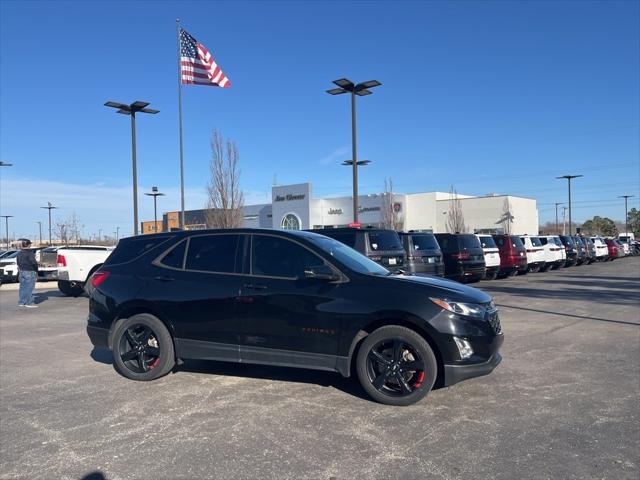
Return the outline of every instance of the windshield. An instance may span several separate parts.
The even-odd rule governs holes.
[[[553,237],[553,240],[556,245],[560,247],[564,247],[564,244],[563,246],[562,242],[559,237]]]
[[[497,246],[495,242],[491,236],[480,236],[479,239],[481,244],[483,248],[497,248]]]
[[[379,231],[377,232],[368,232],[369,244],[372,250],[376,251],[397,250],[404,250],[400,242],[398,234],[393,231]]]
[[[572,238],[567,236],[563,236],[562,239],[563,243],[571,247],[574,247],[575,245],[575,244]]]
[[[511,236],[512,244],[514,248],[524,248],[524,245],[522,241],[519,237],[515,236]]]
[[[474,235],[469,234],[467,235],[459,235],[459,245],[460,249],[470,249],[481,248],[479,239]]]
[[[306,237],[306,239],[333,257],[350,269],[359,273],[385,276],[391,274],[388,270],[351,248],[338,241],[331,238],[318,236]]]
[[[430,235],[411,235],[411,239],[413,244],[413,250],[420,250],[439,249],[439,246],[434,236]]]
[[[529,237],[531,238],[531,242],[533,246],[537,246],[538,247],[542,246],[542,243],[541,243],[539,238],[537,237]]]

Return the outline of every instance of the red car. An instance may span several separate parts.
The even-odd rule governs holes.
[[[499,250],[500,258],[500,270],[498,274],[498,278],[503,278],[515,275],[519,272],[526,272],[528,267],[526,252],[526,248],[519,237],[514,235],[493,235],[493,238]]]
[[[618,248],[619,248],[615,241],[611,239],[604,239],[605,242],[608,248],[608,259],[612,261],[616,258],[618,257]]]

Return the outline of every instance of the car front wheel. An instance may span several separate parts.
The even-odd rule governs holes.
[[[379,328],[365,338],[358,352],[356,363],[359,380],[365,390],[375,401],[385,404],[397,406],[406,406],[417,402],[426,396],[433,386],[437,375],[437,365],[434,353],[425,339],[414,331],[402,326],[392,325]]]
[[[160,319],[148,314],[139,314],[118,322],[114,330],[112,343],[113,347],[114,362],[117,369],[122,375],[130,379],[141,381],[148,381],[156,379],[168,373],[175,366],[175,357],[173,343],[170,333]]]

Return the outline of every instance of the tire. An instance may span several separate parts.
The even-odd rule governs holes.
[[[76,282],[72,282],[63,280],[58,280],[57,285],[58,283],[58,288],[64,295],[76,297],[81,295],[84,290],[82,285]]]
[[[498,276],[498,272],[494,272],[492,273],[487,273],[485,277],[485,280],[495,280]]]
[[[359,380],[364,389],[371,398],[380,403],[397,406],[405,406],[413,404],[424,398],[432,388],[435,382],[437,374],[437,364],[435,356],[427,341],[420,335],[414,331],[405,327],[394,325],[380,327],[364,339],[358,351],[356,365]],[[407,369],[407,365],[423,368]]]
[[[534,267],[529,267],[528,272],[533,273],[538,273],[540,271],[540,267],[538,266]]]
[[[172,337],[163,323],[157,318],[149,314],[138,314],[118,322],[114,330],[112,339],[114,364],[119,373],[130,379],[140,381],[150,381],[166,375],[176,364]]]

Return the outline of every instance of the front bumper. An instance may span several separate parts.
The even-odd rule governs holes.
[[[466,365],[444,365],[444,386],[449,386],[464,380],[471,378],[487,375],[493,371],[502,361],[502,357],[499,353],[495,353],[486,362]]]
[[[107,329],[94,326],[90,325],[87,325],[87,333],[91,342],[94,346],[110,348],[109,343],[109,330]]]

